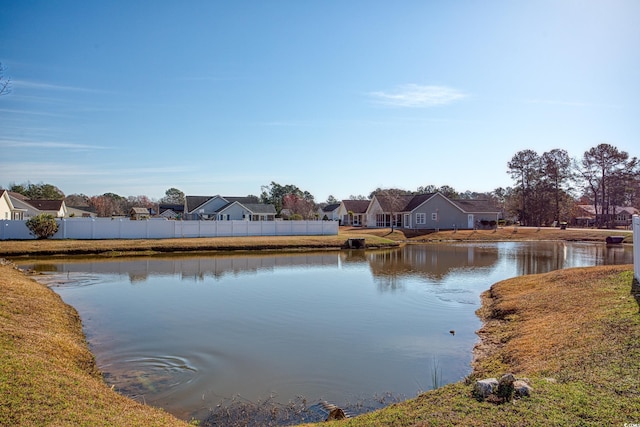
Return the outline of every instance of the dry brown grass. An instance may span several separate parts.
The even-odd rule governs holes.
[[[480,376],[494,370],[498,360],[516,374],[539,375],[557,375],[565,364],[579,363],[586,353],[600,347],[604,336],[614,336],[621,332],[617,330],[604,331],[602,321],[621,301],[620,292],[611,292],[612,286],[603,286],[603,280],[619,273],[631,270],[629,265],[560,270],[540,275],[530,275],[507,280],[495,284],[483,294],[483,307],[477,312],[486,323],[480,332],[481,337],[486,337],[490,346],[489,350],[494,352],[493,356],[476,362],[475,368]],[[613,288],[617,291],[629,287],[628,280],[619,279]],[[625,299],[632,300],[630,293]]]
[[[183,426],[187,424],[162,411],[139,404],[112,391],[105,385],[95,365],[94,359],[86,344],[77,312],[71,307],[63,303],[59,296],[49,289],[28,278],[22,273],[6,265],[0,265],[0,426],[41,426],[45,425],[66,426],[96,425],[111,426],[137,425],[154,426]]]
[[[0,241],[0,256],[9,257],[27,255],[69,255],[98,254],[117,255],[121,252],[146,254],[153,253],[176,252],[238,251],[318,249],[340,249],[348,238],[364,238],[368,247],[375,247],[397,245],[397,242],[392,239],[395,235],[384,229],[371,233],[362,232],[362,229],[346,229],[337,235],[329,236],[259,236],[204,238],[152,239],[86,240],[38,240]]]
[[[428,232],[424,233],[412,231],[405,231],[406,238],[410,241],[420,242],[425,241],[435,242],[442,241],[482,241],[545,240],[584,241],[604,242],[607,236],[612,235],[620,235],[625,237],[624,243],[632,243],[634,234],[630,231],[619,230],[585,229],[571,228],[564,230],[558,228],[544,227],[517,227],[511,226],[500,228],[493,230],[447,230],[436,232]]]

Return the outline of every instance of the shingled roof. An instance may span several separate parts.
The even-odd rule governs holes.
[[[22,201],[26,203],[41,211],[57,211],[61,209],[64,202],[63,200],[43,200],[41,199],[37,200],[27,199]]]
[[[456,199],[450,201],[464,212],[473,213],[492,213],[500,211],[488,200],[479,199]]]
[[[344,205],[346,210],[355,213],[364,213],[366,212],[370,202],[369,200],[343,200],[342,202]]]
[[[198,208],[213,198],[218,197],[227,201],[228,202],[216,210],[218,213],[237,201],[248,209],[255,213],[276,214],[275,207],[260,202],[257,196],[246,196],[242,197],[230,196],[186,196],[185,198],[187,210],[189,212],[193,212]]]
[[[214,197],[216,196],[187,196],[185,197],[186,207],[188,212],[192,212],[196,210],[195,209]]]

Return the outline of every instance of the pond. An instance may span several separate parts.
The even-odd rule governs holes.
[[[393,250],[308,252],[261,255],[228,255],[120,258],[113,260],[79,259],[24,260],[20,265],[46,274],[38,278],[79,311],[87,339],[108,384],[113,384],[116,390],[139,401],[161,407],[183,419],[206,417],[210,409],[237,398],[253,401],[272,399],[283,403],[302,397],[310,402],[325,400],[344,406],[389,394],[410,398],[425,390],[464,378],[471,370],[472,352],[481,323],[475,314],[480,305],[480,294],[496,282],[510,277],[571,267],[633,263],[632,247],[558,242],[511,242],[507,243],[412,245]]]

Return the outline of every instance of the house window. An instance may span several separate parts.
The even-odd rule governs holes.
[[[419,225],[423,224],[422,225],[426,224],[426,213],[417,213],[416,216],[416,224]]]
[[[398,227],[402,227],[402,214],[394,214],[393,217],[393,226]]]
[[[376,226],[379,227],[390,227],[391,225],[391,216],[386,214],[376,214]]]
[[[431,216],[431,220],[436,221],[438,220],[438,216],[437,211],[436,213],[432,213]]]

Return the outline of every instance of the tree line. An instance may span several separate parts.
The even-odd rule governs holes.
[[[549,225],[575,217],[577,204],[591,204],[597,213],[597,225],[601,227],[612,226],[616,206],[640,206],[640,165],[637,158],[608,144],[601,144],[588,150],[579,158],[571,158],[564,149],[555,149],[539,154],[535,150],[527,149],[517,152],[507,164],[507,172],[514,181],[513,187],[500,187],[488,192],[458,191],[450,186],[423,185],[412,191],[398,188],[377,188],[366,195],[349,195],[350,200],[369,200],[375,195],[384,195],[387,199],[400,201],[402,196],[439,192],[451,199],[483,199],[489,201],[508,219],[518,221],[523,225]],[[12,183],[7,190],[22,194],[31,199],[44,199],[65,200],[67,206],[90,210],[102,217],[127,214],[132,207],[145,207],[156,211],[159,204],[184,204],[185,194],[175,187],[167,189],[164,197],[158,200],[143,195],[126,197],[113,193],[92,196],[73,194],[67,196],[56,186],[44,183],[34,184],[29,182],[20,184]],[[292,184],[283,185],[273,182],[263,185],[259,196],[251,195],[247,196],[263,203],[274,205],[278,216],[287,219],[316,219],[319,207],[341,202],[331,195],[323,202],[317,202],[312,194]]]
[[[533,150],[528,149],[517,152],[508,163],[508,172],[515,183],[514,187],[504,190],[505,211],[514,216],[521,224],[537,226],[550,225],[554,222],[565,221],[577,215],[575,208],[578,203],[592,205],[596,214],[596,225],[600,227],[611,227],[615,224],[615,207],[638,207],[640,203],[640,169],[638,159],[610,144],[602,143],[585,151],[580,158],[571,158],[565,149],[553,149],[540,155]]]

